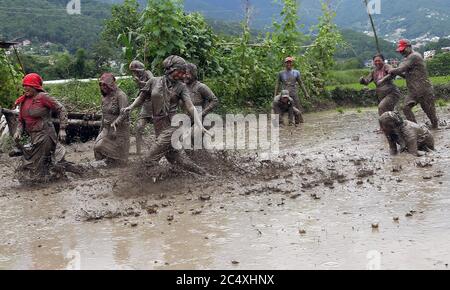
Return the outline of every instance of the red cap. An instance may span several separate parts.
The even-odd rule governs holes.
[[[43,82],[42,77],[35,73],[33,73],[26,75],[23,79],[22,84],[23,86],[27,86],[35,88],[35,89],[40,91],[44,91],[43,86],[42,88]]]
[[[409,40],[403,39],[399,41],[397,49],[397,52],[403,52],[406,48],[411,46],[411,42]]]
[[[288,57],[285,59],[285,63],[289,62],[293,62],[296,60],[292,57]]]

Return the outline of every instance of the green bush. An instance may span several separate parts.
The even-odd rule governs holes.
[[[427,62],[427,66],[430,74],[432,76],[445,76],[450,75],[450,53],[443,53],[437,55],[432,59]]]
[[[329,77],[330,78],[326,80],[327,86],[337,85],[352,84],[358,82],[358,81],[361,77],[365,77],[370,73],[370,69],[351,69],[353,70],[332,71],[330,72]]]
[[[48,93],[62,101],[69,111],[78,112],[95,113],[101,111],[101,95],[98,82],[94,81],[90,82],[84,82],[74,81],[69,83],[60,85],[50,85],[44,86]],[[126,93],[130,101],[136,97],[138,92],[137,86],[132,79],[127,79],[123,80],[119,80],[118,83],[119,87]]]
[[[10,63],[3,49],[0,49],[0,107],[6,108],[10,108],[13,106],[14,102],[20,95],[22,90],[21,87],[21,79],[22,75],[19,73],[17,68]]]

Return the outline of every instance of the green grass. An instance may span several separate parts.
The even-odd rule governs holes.
[[[367,87],[358,83],[353,83],[351,84],[335,85],[331,86],[327,86],[326,89],[329,91],[331,91],[338,87],[343,88],[348,88],[356,90],[361,90]],[[439,77],[432,77],[430,78],[434,86],[435,85],[450,84],[450,76],[441,76]],[[396,85],[401,88],[406,86],[406,81],[403,79],[397,79],[395,82]],[[375,89],[375,84],[371,83],[368,87],[370,89]]]
[[[436,105],[441,108],[447,107],[448,105],[447,101],[442,99],[438,99],[436,102]]]
[[[69,83],[60,85],[47,85],[45,88],[49,94],[62,101],[69,111],[86,112],[92,113],[101,111],[101,95],[98,82],[94,81],[85,83],[83,82],[74,81]],[[117,83],[122,90],[126,93],[130,100],[136,97],[138,90],[133,80],[119,80]]]
[[[366,69],[352,69],[354,70],[332,71],[330,72],[326,81],[327,85],[333,86],[334,85],[338,85],[351,84],[355,83],[355,80],[359,80],[359,78],[363,76],[366,77],[370,72],[370,70]]]

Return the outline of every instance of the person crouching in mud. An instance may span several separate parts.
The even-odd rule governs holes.
[[[399,89],[393,82],[394,77],[388,77],[389,71],[392,67],[385,63],[385,57],[381,54],[376,54],[373,58],[375,68],[367,77],[363,77],[360,79],[360,83],[367,86],[373,81],[376,85],[376,91],[378,98],[380,102],[378,108],[379,116],[389,111],[394,111],[396,106],[400,100],[401,96],[401,93]]]
[[[171,56],[164,60],[163,64],[165,72],[164,76],[151,78],[141,92],[139,96],[132,105],[122,110],[122,113],[127,114],[144,103],[147,98],[151,100],[156,140],[149,150],[146,160],[149,166],[156,166],[164,155],[168,161],[173,164],[177,164],[189,171],[200,174],[205,174],[206,172],[194,163],[181,151],[175,150],[172,146],[172,135],[179,128],[171,124],[172,119],[176,113],[181,101],[199,128],[206,132],[202,125],[202,122],[191,100],[189,90],[183,82],[186,70],[186,61],[182,58],[178,56]]]
[[[285,90],[283,90],[280,95],[276,96],[273,102],[272,106],[273,114],[279,115],[280,125],[284,126],[284,114],[288,113],[289,125],[289,126],[293,126],[294,124],[294,116],[297,120],[301,112],[295,107],[294,100],[289,96],[289,91]]]
[[[125,93],[117,86],[115,76],[110,73],[105,73],[100,77],[99,84],[102,96],[102,125],[100,133],[96,140],[94,148],[94,152],[96,160],[104,160],[110,165],[120,165],[124,164],[128,161],[130,144],[130,123],[128,114],[121,114],[121,109],[128,107],[128,99]]]
[[[379,118],[380,125],[388,140],[392,156],[398,154],[398,146],[400,146],[400,152],[406,151],[416,156],[421,156],[424,154],[418,151],[430,151],[435,149],[434,143],[434,139],[428,128],[407,120],[403,120],[399,113],[395,112],[386,112]]]
[[[23,153],[21,164],[17,170],[20,182],[46,182],[50,181],[52,177],[50,173],[51,169],[59,162],[63,160],[65,151],[61,144],[58,143],[58,136],[52,121],[52,112],[57,113],[59,120],[59,141],[66,142],[66,128],[68,124],[68,119],[65,107],[59,102],[45,92],[42,86],[43,82],[42,78],[36,73],[32,73],[25,76],[23,80],[24,95],[17,99],[16,106],[19,106],[19,121],[18,126],[14,135],[14,140]],[[28,134],[31,139],[31,144],[27,146],[20,145],[20,141],[24,132]]]
[[[147,125],[153,122],[152,117],[151,100],[147,99],[142,106],[138,121],[136,127],[136,151],[137,155],[141,155],[142,151],[143,138],[145,129]],[[138,61],[131,61],[129,68],[140,90],[144,88],[147,82],[153,77],[154,77],[151,71],[145,70],[145,67],[143,63]]]

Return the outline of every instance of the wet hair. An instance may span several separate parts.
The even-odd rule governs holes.
[[[385,61],[385,58],[383,54],[379,53],[373,56],[373,60],[374,60],[379,57],[380,58],[384,61]]]

